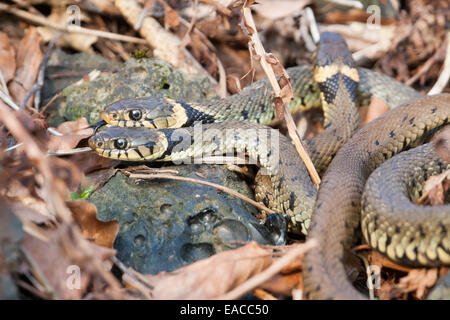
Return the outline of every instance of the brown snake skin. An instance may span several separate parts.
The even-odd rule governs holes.
[[[338,152],[328,168],[319,191],[313,215],[309,237],[317,242],[317,247],[308,252],[304,260],[304,288],[307,299],[363,299],[366,297],[355,289],[348,279],[344,265],[344,258],[356,239],[356,230],[360,227],[361,197],[365,183],[372,171],[387,159],[418,142],[424,134],[447,123],[450,116],[450,94],[444,94],[418,99],[407,105],[401,106],[386,113],[357,132]]]

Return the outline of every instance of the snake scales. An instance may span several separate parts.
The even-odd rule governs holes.
[[[316,82],[311,81],[313,74],[311,67],[299,67],[290,70],[295,94],[299,97],[290,106],[292,112],[318,106],[317,87],[321,90],[324,107],[325,129],[323,133],[306,142],[315,166],[323,170],[338,152],[326,174],[318,195],[309,237],[319,241],[319,247],[308,254],[305,259],[305,291],[310,298],[358,298],[362,297],[351,285],[347,279],[342,258],[355,239],[355,231],[358,227],[361,198],[364,184],[370,173],[382,162],[396,153],[411,146],[427,132],[446,123],[450,112],[448,95],[420,99],[408,105],[393,109],[380,119],[365,127],[344,145],[356,129],[358,121],[355,103],[365,104],[370,97],[377,96],[394,106],[419,95],[414,91],[400,85],[391,79],[363,69],[356,73],[344,41],[333,35],[323,34],[321,40],[314,76]],[[226,120],[248,120],[266,124],[274,121],[274,109],[271,103],[271,91],[267,89],[265,80],[243,90],[241,94],[203,104],[194,104],[149,98],[119,101],[106,108],[102,118],[111,124],[129,127],[147,126],[151,128],[107,128],[90,139],[90,145],[99,155],[125,160],[179,160],[204,154],[191,148],[183,153],[172,153],[180,140],[173,141],[173,129],[152,130],[172,126],[190,126],[195,120],[207,123]],[[305,234],[308,229],[316,195],[302,163],[297,160],[294,148],[281,136],[278,167],[271,156],[272,145],[265,149],[249,142],[253,139],[240,133],[232,135],[225,134],[222,139],[203,137],[202,145],[210,152],[246,151],[250,156],[257,159],[262,167],[268,169],[271,185],[271,192],[261,186],[256,198],[279,212],[288,213],[292,226]],[[410,254],[400,255],[402,247],[406,251],[408,244],[390,237],[389,244],[386,236],[393,232],[385,224],[366,222],[367,229],[366,236],[377,235],[368,242],[376,244],[380,251],[394,252],[394,258],[410,258]],[[260,130],[264,127],[253,124],[228,122],[203,126],[203,130],[214,129],[223,130],[235,128]],[[448,263],[448,236],[445,231],[445,236],[432,244],[444,251],[434,256],[434,262]],[[408,238],[410,233],[404,225],[398,224],[393,231],[401,238]],[[444,219],[440,221],[444,228],[448,228],[448,207],[445,207]],[[366,216],[370,217],[372,205],[368,204],[365,208]],[[187,128],[187,135],[193,137],[192,129]],[[358,77],[361,83],[355,96]],[[270,137],[270,130],[266,129],[266,134]],[[426,223],[420,220],[418,226]]]
[[[309,237],[318,241],[318,248],[307,253],[304,263],[305,291],[310,299],[357,299],[365,297],[353,288],[347,277],[343,262],[348,250],[355,240],[355,233],[359,226],[361,207],[361,197],[365,183],[371,172],[387,159],[418,142],[426,133],[446,124],[450,116],[450,95],[443,94],[416,100],[408,105],[401,106],[386,113],[357,132],[340,150],[330,165],[321,185],[316,203]],[[419,261],[418,255],[428,256],[428,262],[424,265],[443,264],[449,264],[449,245],[450,209],[447,205],[434,210],[442,212],[442,220],[437,216],[429,216],[424,222],[423,215],[412,216],[422,208],[412,205],[405,206],[399,189],[392,196],[396,197],[394,204],[398,207],[395,213],[399,213],[400,208],[403,214],[395,218],[401,220],[400,224],[388,226],[382,221],[382,216],[388,216],[393,213],[390,207],[385,207],[379,212],[373,213],[379,217],[372,222],[381,230],[385,230],[382,235],[374,231],[366,219],[363,225],[367,227],[365,234],[371,233],[375,240],[369,239],[370,243],[376,243],[377,250],[384,251],[391,246],[396,253],[394,259],[417,265]],[[444,232],[439,228],[433,230],[431,235],[425,236],[431,238],[438,233],[444,235],[438,243],[432,242],[430,247],[424,252],[420,245],[409,249],[409,245],[415,243],[414,237],[417,232],[421,238],[421,229],[411,232],[410,226],[419,220],[423,230],[435,227],[426,220],[431,220],[442,226]],[[415,158],[412,166],[421,173],[420,161],[415,165]],[[365,202],[365,220],[371,205]],[[425,155],[427,163],[433,163],[433,156]],[[416,256],[407,254],[406,250],[412,250]],[[399,239],[393,239],[392,234],[396,234]],[[375,188],[384,189],[384,184]],[[390,176],[396,172],[387,172]],[[372,198],[375,202],[381,200]]]

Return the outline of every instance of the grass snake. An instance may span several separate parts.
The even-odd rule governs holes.
[[[268,86],[267,80],[261,80],[246,88],[241,93],[222,99],[215,99],[201,103],[190,103],[150,97],[120,100],[105,108],[101,118],[113,126],[100,131],[90,139],[90,146],[101,156],[132,161],[148,160],[180,161],[210,154],[233,154],[244,151],[265,169],[265,173],[256,176],[256,199],[273,209],[288,216],[291,230],[304,233],[317,240],[320,246],[307,254],[304,267],[305,291],[309,298],[363,298],[347,279],[343,259],[357,238],[355,233],[360,226],[361,200],[364,185],[371,172],[393,155],[416,144],[427,133],[447,123],[450,112],[450,97],[446,95],[418,99],[420,94],[388,77],[362,68],[356,68],[343,39],[332,33],[323,33],[313,66],[294,67],[288,70],[295,96],[289,107],[294,112],[322,106],[324,110],[324,132],[306,141],[308,151],[317,169],[323,172],[331,162],[318,193],[312,185],[303,163],[299,159],[291,143],[281,134],[278,145],[266,143],[263,147],[261,141],[271,141],[273,130],[261,125],[274,123],[275,119],[272,90]],[[424,177],[422,167],[431,168],[426,174],[444,169],[448,165],[431,157],[433,153],[422,151],[423,165],[401,159],[382,173],[395,183],[396,189],[391,192],[386,204],[380,204],[386,197],[386,192],[372,196],[369,191],[364,195],[362,225],[364,234],[369,243],[392,259],[416,265],[448,264],[449,244],[449,207],[432,210],[444,212],[441,216],[432,217],[434,225],[423,220],[423,215],[412,218],[411,205],[415,211],[422,211],[410,203],[411,195],[421,189],[407,172],[398,168],[409,162],[409,167],[417,171],[416,178]],[[359,131],[351,138],[358,126],[358,113],[355,105],[366,105],[372,96],[382,99],[393,109]],[[386,179],[368,183],[368,190],[383,191]],[[201,129],[201,141],[195,137],[193,125],[197,120],[205,124]],[[181,139],[175,128],[183,126],[186,139]],[[433,237],[437,227],[443,237]],[[408,105],[396,106],[416,98]],[[427,240],[434,250],[423,244]],[[416,183],[413,191],[408,187]],[[280,149],[275,157],[276,146]]]

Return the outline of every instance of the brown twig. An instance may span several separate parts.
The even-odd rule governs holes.
[[[146,40],[138,38],[114,33],[91,29],[81,27],[77,26],[64,26],[49,20],[43,17],[37,16],[26,11],[15,8],[9,5],[0,3],[0,11],[4,11],[39,25],[43,25],[63,32],[87,34],[109,39],[127,42],[143,44],[147,44]]]
[[[244,4],[242,8],[244,19],[250,39],[249,46],[252,46],[258,57],[261,65],[267,76],[275,94],[274,100],[277,107],[277,116],[283,115],[287,125],[289,135],[293,141],[300,158],[303,160],[313,183],[317,189],[320,183],[320,178],[308,154],[302,144],[301,139],[296,130],[294,122],[286,104],[293,98],[292,89],[288,80],[286,72],[283,70],[285,75],[284,78],[287,81],[282,90],[276,78],[275,74],[269,59],[274,59],[266,53],[261,41],[260,41],[250,8],[248,4]],[[279,64],[277,59],[275,63]]]
[[[112,289],[112,294],[119,298],[119,291],[120,285],[113,275],[105,269],[102,261],[98,258],[93,250],[92,246],[83,236],[80,229],[74,222],[71,211],[67,206],[63,195],[65,191],[60,188],[62,187],[61,180],[54,175],[52,168],[52,164],[48,158],[19,120],[1,100],[0,103],[0,120],[14,137],[25,145],[24,153],[32,165],[39,171],[44,181],[41,183],[42,193],[45,197],[46,203],[48,210],[54,217],[58,217],[61,222],[58,227],[60,231],[57,236],[58,245],[64,250],[68,252],[74,252],[78,259],[89,261],[89,266],[109,284]]]
[[[130,173],[129,176],[130,178],[143,179],[169,179],[196,183],[206,185],[228,193],[238,198],[251,204],[259,209],[264,211],[268,213],[276,213],[276,212],[245,196],[231,189],[221,185],[210,182],[192,178],[186,177],[177,176],[169,174],[138,174]]]
[[[62,33],[58,32],[49,43],[47,47],[39,67],[39,71],[38,76],[36,82],[30,90],[26,94],[25,98],[22,100],[20,108],[24,109],[30,97],[35,93],[34,102],[34,107],[37,113],[39,109],[41,97],[41,90],[44,84],[45,70],[46,70],[47,62],[50,56],[50,54],[53,50],[56,42],[60,37]]]
[[[48,155],[63,156],[65,156],[79,153],[83,153],[92,151],[93,150],[89,147],[81,147],[83,148],[78,148],[67,150],[48,150]]]
[[[428,93],[428,95],[431,95],[441,93],[450,79],[450,31],[447,31],[446,38],[447,45],[446,48],[446,56],[444,62],[444,67],[435,84],[432,88]]]
[[[180,44],[180,48],[184,48],[189,44],[190,40],[190,34],[193,30],[195,26],[197,19],[196,13],[197,9],[198,0],[193,0],[192,3],[192,9],[193,13],[192,18],[188,26],[188,28],[183,37]]]

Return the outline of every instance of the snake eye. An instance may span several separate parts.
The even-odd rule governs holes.
[[[127,140],[123,138],[120,138],[116,140],[115,139],[114,144],[115,148],[120,149],[125,149],[127,146]]]
[[[141,110],[133,110],[129,112],[129,116],[131,120],[137,121],[141,119],[142,115],[142,114]]]

